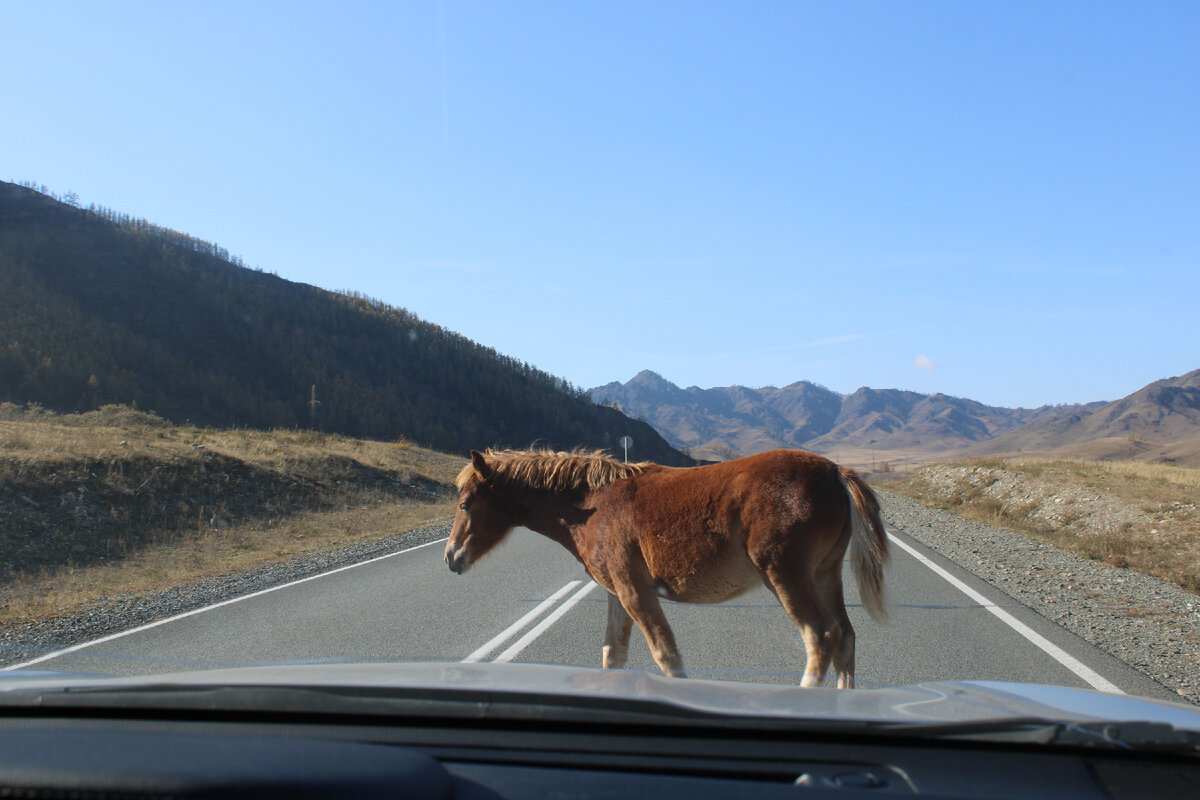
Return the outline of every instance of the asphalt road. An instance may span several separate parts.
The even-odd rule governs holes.
[[[599,666],[607,593],[591,583],[582,567],[561,547],[531,532],[521,530],[462,577],[450,573],[442,561],[442,541],[208,608],[83,646],[21,668],[116,674],[140,674],[265,662],[491,660]],[[1178,699],[1161,686],[900,534],[894,534],[893,559],[887,577],[892,620],[885,626],[872,621],[860,607],[852,578],[846,573],[847,603],[857,634],[857,681],[863,687],[958,679],[1003,680],[1116,690],[1165,699]],[[664,603],[690,676],[716,679],[797,684],[804,669],[804,651],[798,631],[771,594],[763,588],[721,605],[699,606]],[[646,643],[634,628],[628,669],[655,671]]]

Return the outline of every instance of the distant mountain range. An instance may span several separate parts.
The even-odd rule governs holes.
[[[838,448],[927,454],[960,451],[979,453],[1069,449],[1092,456],[1148,456],[1187,461],[1192,459],[1191,439],[1200,443],[1200,369],[1181,377],[1160,380],[1119,401],[1041,407],[1033,409],[993,407],[968,399],[900,390],[861,388],[846,396],[805,380],[783,387],[748,388],[743,386],[683,389],[646,369],[625,383],[614,382],[589,390],[594,401],[617,407],[650,423],[672,444],[703,458],[728,458],[780,447],[799,448],[828,453]]]

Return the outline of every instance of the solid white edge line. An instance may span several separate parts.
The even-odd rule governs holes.
[[[101,638],[81,643],[23,662],[0,669],[0,671],[10,671],[22,669],[90,647],[108,642],[209,611],[290,587],[417,550],[446,541],[448,536],[433,541],[338,568],[252,593],[186,612]]]
[[[1017,619],[1012,615],[958,579],[888,531],[889,540],[898,545],[922,563],[991,613],[1097,690],[1117,694],[1125,694],[1117,686]]]
[[[528,632],[520,639],[494,659],[494,663],[508,663],[588,594],[598,586],[593,580],[586,585],[540,623]]]
[[[563,596],[581,584],[581,580],[572,580],[559,589],[495,637],[463,659],[461,663],[474,663],[482,660],[493,651],[497,649],[518,633],[527,625],[543,613]]]

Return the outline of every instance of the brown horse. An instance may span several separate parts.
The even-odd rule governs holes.
[[[663,674],[683,677],[682,660],[658,597],[689,603],[721,603],[765,582],[800,628],[808,655],[802,686],[820,685],[832,661],[840,689],[854,686],[854,632],[843,602],[842,561],[848,546],[864,606],[873,618],[884,621],[883,566],[888,558],[888,546],[876,496],[855,472],[810,452],[777,450],[728,462],[692,468],[670,468],[649,463],[625,464],[599,452],[477,451],[456,479],[461,498],[444,554],[448,567],[460,575],[517,526],[525,526],[559,543],[580,560],[592,578],[609,592],[608,621],[601,662],[606,669],[625,665],[632,620],[640,627]]]

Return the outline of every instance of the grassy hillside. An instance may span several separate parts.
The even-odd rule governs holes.
[[[61,612],[97,598],[122,593],[154,591],[210,575],[225,574],[310,551],[323,551],[366,539],[379,539],[452,514],[456,497],[451,481],[466,460],[399,442],[381,442],[303,431],[218,430],[172,425],[153,415],[113,406],[91,413],[64,416],[0,405],[0,622]]]
[[[18,185],[0,182],[0,401],[38,404],[63,412],[84,412],[108,404],[131,404],[172,421],[216,427],[306,428],[389,441],[398,437],[451,453],[491,446],[615,447],[622,435],[634,437],[637,457],[669,464],[689,463],[646,424],[593,404],[585,393],[540,370],[379,301],[327,291],[245,268],[220,247],[103,209],[79,209]],[[309,405],[314,384],[319,405]]]

